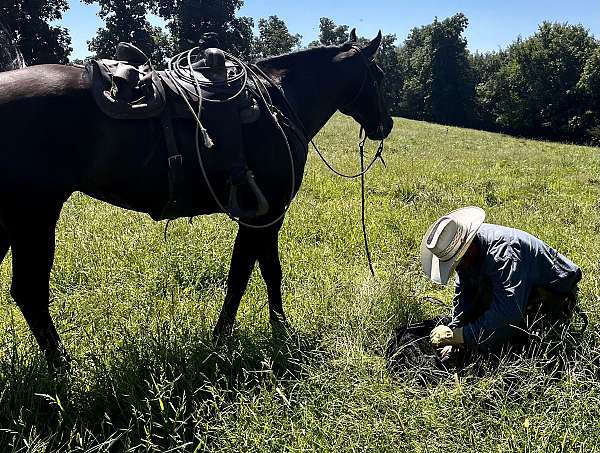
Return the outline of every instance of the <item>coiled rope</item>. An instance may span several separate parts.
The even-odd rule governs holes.
[[[295,172],[294,159],[288,139],[280,123],[279,117],[280,113],[272,104],[271,99],[266,99],[268,92],[260,77],[246,64],[229,53],[224,52],[225,56],[232,61],[238,68],[239,72],[231,77],[227,76],[225,81],[208,81],[200,80],[193,64],[194,59],[198,60],[201,48],[196,47],[179,54],[170,59],[168,63],[168,68],[165,72],[182,97],[196,122],[195,145],[197,157],[202,174],[213,199],[219,207],[228,217],[242,226],[252,229],[262,229],[270,227],[282,220],[290,206],[295,193]],[[209,179],[202,157],[199,136],[201,131],[203,137],[203,141],[206,148],[211,148],[213,144],[206,130],[200,121],[203,101],[202,89],[214,89],[215,87],[226,86],[235,82],[240,82],[240,88],[236,93],[227,98],[214,100],[204,99],[204,102],[221,103],[230,102],[238,98],[246,89],[250,89],[261,106],[268,111],[273,123],[284,142],[290,160],[291,190],[289,200],[285,205],[282,213],[272,221],[261,225],[250,224],[234,216],[219,199]],[[198,100],[197,110],[194,109],[188,99],[188,95],[195,96]],[[191,92],[179,79],[193,86],[195,90]],[[248,84],[249,79],[253,83],[256,89],[251,89]]]

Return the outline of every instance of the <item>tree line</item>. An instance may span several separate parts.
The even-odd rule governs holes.
[[[401,44],[392,33],[384,36],[378,62],[386,74],[384,94],[393,115],[444,124],[505,132],[522,136],[585,143],[600,144],[600,42],[584,26],[544,22],[531,37],[519,37],[505,49],[488,53],[469,52],[465,35],[469,19],[461,13],[413,29]],[[106,23],[89,42],[89,50],[94,57],[111,57],[118,41],[132,42],[143,50],[159,66],[165,63],[167,57],[197,44],[205,32],[215,32],[223,48],[242,58],[250,60],[288,52],[300,48],[302,36],[291,32],[283,20],[275,15],[257,20],[238,15],[244,0],[81,0],[87,3],[100,5],[99,15]],[[9,29],[27,64],[68,63],[72,49],[68,29],[54,25],[68,8],[67,0],[4,0],[0,6],[0,18]],[[318,39],[308,46],[341,44],[348,39],[349,26],[337,24],[329,18],[320,18]],[[149,11],[166,21],[166,30],[152,25],[148,20]]]

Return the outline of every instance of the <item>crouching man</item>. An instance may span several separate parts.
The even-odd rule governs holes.
[[[519,230],[502,226],[484,223],[485,211],[476,207],[467,207],[452,212],[436,221],[426,232],[421,245],[421,260],[423,272],[435,282],[445,285],[455,270],[457,274],[452,319],[448,325],[439,325],[430,332],[431,343],[439,349],[443,359],[448,357],[454,345],[481,352],[493,352],[508,344],[521,343],[527,339],[527,331],[534,319],[541,317],[552,322],[569,320],[575,308],[577,285],[581,278],[581,272],[577,265],[534,236]]]

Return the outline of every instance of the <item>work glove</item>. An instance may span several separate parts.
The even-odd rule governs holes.
[[[460,345],[464,343],[463,332],[462,327],[453,329],[447,326],[439,325],[432,330],[430,334],[430,339],[431,343],[435,346]]]
[[[438,349],[438,353],[441,361],[443,362],[447,361],[450,357],[452,350],[453,346],[449,345],[448,345]]]

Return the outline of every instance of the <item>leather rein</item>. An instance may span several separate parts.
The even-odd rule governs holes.
[[[364,128],[361,126],[359,134],[359,140],[358,145],[360,157],[360,163],[361,169],[359,173],[353,174],[345,174],[334,168],[325,158],[312,138],[311,137],[310,142],[318,155],[327,167],[335,174],[343,178],[352,179],[361,178],[361,220],[364,244],[368,263],[371,274],[375,277],[375,272],[372,262],[366,226],[366,206],[365,183],[365,175],[372,167],[379,158],[384,166],[386,165],[382,155],[384,148],[384,140],[382,139],[379,144],[376,152],[370,163],[365,168],[364,153],[364,146],[367,138],[366,133],[363,137]],[[293,125],[293,123],[286,124],[301,140],[306,141],[308,134],[299,116],[279,86],[273,82],[269,76],[257,66],[253,64],[253,68],[272,86],[278,91],[283,100],[286,107],[293,116],[295,121],[301,129],[303,137]],[[364,64],[365,72],[359,89],[351,101],[342,106],[342,109],[355,103],[360,97],[364,91],[368,78],[376,89],[378,96],[381,96],[380,87],[375,81],[370,68],[373,61],[368,61],[365,57],[360,47],[353,45],[352,49],[360,55]],[[380,119],[383,115],[381,102],[378,102],[378,113]],[[383,130],[383,122],[378,125],[379,130]]]

